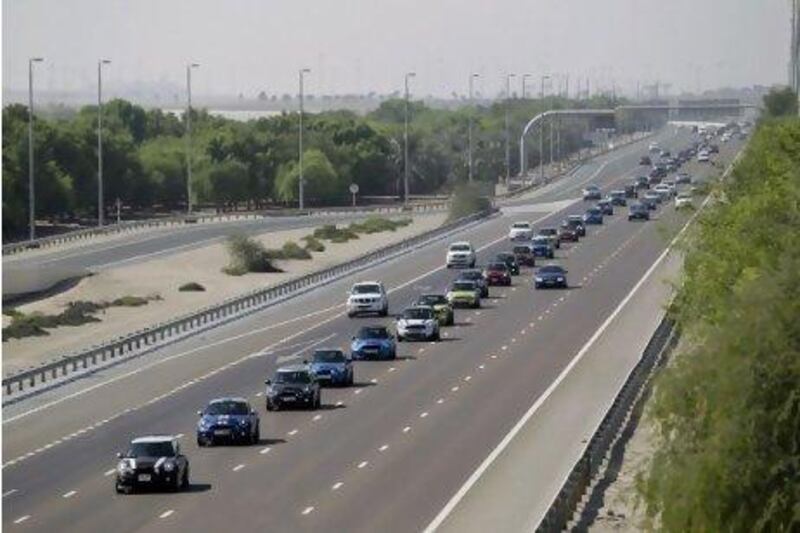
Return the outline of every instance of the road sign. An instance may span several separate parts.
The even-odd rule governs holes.
[[[356,194],[359,192],[359,188],[358,184],[354,183],[352,183],[349,187],[349,189],[350,193],[355,195]]]

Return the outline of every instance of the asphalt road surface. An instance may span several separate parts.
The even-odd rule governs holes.
[[[263,383],[281,363],[297,362],[315,346],[347,346],[357,327],[390,319],[348,319],[344,312],[345,293],[354,280],[381,279],[390,290],[390,312],[398,312],[421,292],[443,291],[457,273],[443,268],[447,242],[440,242],[256,314],[4,409],[3,438],[3,527],[8,531],[223,531],[234,527],[240,531],[419,531],[424,529],[590,338],[668,245],[664,232],[677,230],[690,215],[673,211],[671,203],[660,208],[649,223],[628,222],[624,208],[600,226],[591,226],[579,244],[564,244],[554,261],[569,268],[569,290],[533,290],[531,269],[524,269],[509,288],[494,288],[480,310],[457,310],[455,327],[445,328],[441,343],[400,343],[397,361],[357,363],[354,387],[323,390],[322,410],[265,412]],[[648,140],[590,162],[568,178],[509,203],[507,211],[450,239],[469,239],[479,250],[479,263],[510,247],[506,238],[511,221],[532,220],[536,227],[554,226],[568,214],[584,212],[579,189],[590,181],[608,190],[634,176]],[[181,434],[183,448],[191,462],[191,489],[184,493],[117,495],[112,488],[116,456],[134,436],[157,433]],[[196,412],[212,398],[225,395],[248,397],[261,415],[261,442],[256,446],[223,446],[199,449],[195,442]],[[669,130],[657,135],[662,145],[674,149],[689,142],[689,132]]]

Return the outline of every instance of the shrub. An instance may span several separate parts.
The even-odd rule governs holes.
[[[203,292],[206,290],[204,286],[196,282],[189,282],[180,286],[178,289],[181,292]]]
[[[281,249],[284,259],[307,260],[312,258],[310,252],[293,241],[286,241]]]
[[[350,240],[359,238],[356,232],[349,228],[338,228],[334,225],[325,225],[320,228],[315,229],[313,236],[318,239],[329,240],[334,243],[342,243]]]
[[[369,234],[387,231],[394,231],[398,228],[406,226],[412,223],[412,219],[406,218],[395,220],[378,217],[369,217],[364,222],[358,223],[351,223],[349,227],[353,232]]]
[[[268,252],[261,243],[245,235],[240,234],[228,237],[226,244],[230,257],[230,263],[227,267],[223,268],[223,272],[230,275],[242,275],[249,272],[257,272],[261,273],[270,272],[278,272],[282,271],[272,265],[270,256]]]
[[[474,214],[482,212],[488,212],[491,208],[491,203],[488,197],[482,195],[480,189],[475,185],[469,185],[467,184],[456,187],[452,196],[448,218],[450,221],[459,219]]]
[[[325,245],[318,239],[312,235],[309,235],[302,238],[306,243],[304,247],[308,250],[314,252],[325,252]]]

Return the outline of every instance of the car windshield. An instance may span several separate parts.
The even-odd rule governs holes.
[[[452,284],[452,290],[457,291],[475,291],[475,286],[474,282],[456,282]]]
[[[362,327],[358,332],[356,336],[359,339],[384,339],[389,338],[389,333],[387,329],[383,327]]]
[[[503,252],[496,255],[496,257],[497,261],[504,262],[510,262],[514,260],[514,258],[513,254],[507,252]]]
[[[459,278],[470,280],[476,280],[482,277],[482,275],[480,271],[474,270],[463,271],[459,276]]]
[[[165,457],[174,456],[175,452],[171,441],[161,441],[157,442],[133,442],[127,454],[128,457]]]
[[[249,413],[249,407],[246,402],[236,401],[217,401],[209,404],[205,412],[208,415],[245,415]]]
[[[437,305],[447,303],[446,298],[442,295],[422,295],[418,300],[419,303],[425,305]]]
[[[564,271],[562,267],[555,265],[548,265],[540,268],[539,273],[546,274],[562,274]]]
[[[595,185],[589,185],[584,188],[588,191],[594,191],[599,190],[599,187]]]
[[[468,244],[454,244],[450,246],[450,250],[452,251],[465,252],[469,252],[471,248]]]
[[[505,271],[507,270],[507,266],[503,263],[492,263],[487,266],[487,270],[492,271]]]
[[[609,196],[613,197],[617,197],[624,196],[624,191],[611,191],[609,194]]]
[[[587,211],[588,214],[592,214],[597,215],[601,214],[600,209],[596,208],[591,208],[587,210]]]
[[[642,204],[632,204],[630,207],[630,211],[634,212],[635,211],[640,211],[645,209],[645,206]]]
[[[516,254],[524,255],[530,253],[530,248],[526,246],[515,246],[512,251]],[[535,239],[534,242],[536,242]]]
[[[550,240],[545,237],[538,237],[533,239],[533,244],[540,245],[548,245]]]
[[[313,355],[313,362],[320,363],[338,363],[345,362],[346,359],[343,353],[339,350],[316,350]]]
[[[403,311],[402,318],[407,319],[421,319],[423,320],[432,318],[432,313],[431,309],[425,308],[410,308]]]
[[[376,284],[364,284],[360,285],[355,285],[352,290],[352,294],[371,294],[380,293],[380,286]]]
[[[512,225],[513,228],[520,229],[528,229],[530,228],[530,224],[526,222],[517,222]]]
[[[307,384],[311,382],[311,378],[308,372],[304,371],[281,371],[276,374],[275,381],[276,383],[287,384],[293,383],[302,384]]]
[[[539,234],[544,236],[553,235],[557,234],[557,230],[554,228],[542,228],[539,232]]]

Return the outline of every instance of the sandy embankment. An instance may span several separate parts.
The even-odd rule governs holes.
[[[225,275],[220,270],[229,263],[226,247],[221,243],[131,265],[106,270],[83,280],[70,290],[47,299],[20,306],[19,310],[25,313],[57,314],[70,302],[79,300],[96,301],[109,301],[125,295],[144,296],[157,294],[164,298],[139,308],[113,307],[98,315],[102,322],[51,329],[48,336],[12,339],[2,344],[3,374],[37,365],[76,350],[161,322],[251,290],[275,285],[295,277],[343,262],[357,256],[437,227],[445,221],[446,213],[415,216],[412,224],[394,231],[365,235],[348,243],[334,244],[324,240],[326,251],[313,254],[313,260],[276,262],[284,273],[261,274],[253,273],[238,277]],[[288,240],[298,241],[313,230],[306,228],[267,233],[257,237],[267,248],[279,248]],[[178,286],[193,281],[205,286],[206,292],[178,292]]]

